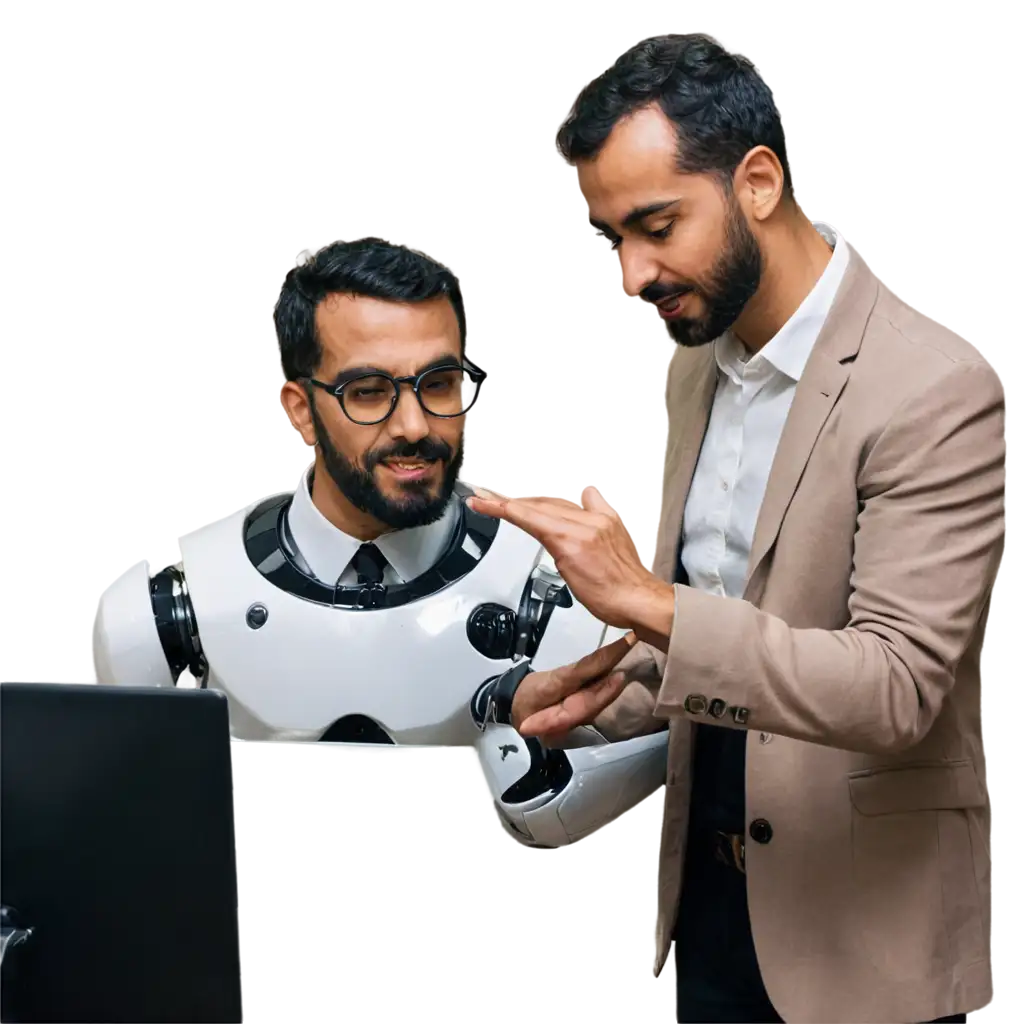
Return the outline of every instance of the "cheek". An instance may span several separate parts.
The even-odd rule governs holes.
[[[676,225],[669,242],[664,261],[674,278],[699,284],[706,282],[713,273],[721,251],[720,236],[714,225],[696,217]]]
[[[365,428],[365,436],[357,436],[349,440],[352,446],[350,457],[356,461],[364,469],[366,465],[367,456],[377,453],[389,451],[395,447],[395,440],[388,434],[387,429],[379,430],[375,428]],[[373,472],[377,472],[380,467],[375,465]]]
[[[333,422],[325,425],[330,443],[336,451],[348,461],[361,468],[365,468],[366,455],[377,446],[387,442],[379,438],[375,429],[357,427],[347,422],[342,424]]]
[[[442,426],[438,433],[442,440],[449,445],[453,453],[456,452],[462,439],[464,427],[459,421],[451,421]]]

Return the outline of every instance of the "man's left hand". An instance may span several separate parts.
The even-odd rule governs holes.
[[[616,512],[592,486],[583,491],[581,507],[563,499],[541,498],[510,499],[484,491],[467,500],[476,511],[511,523],[532,536],[546,548],[571,592],[597,619],[615,628],[634,629],[641,638],[662,647],[656,638],[667,641],[674,611],[674,589],[644,567],[628,532]]]

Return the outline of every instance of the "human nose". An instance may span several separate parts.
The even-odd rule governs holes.
[[[627,248],[624,243],[620,250],[620,264],[622,273],[623,287],[627,295],[631,297],[638,297],[645,288],[657,279],[659,269],[654,260],[650,258],[640,246],[634,246]]]
[[[413,443],[421,439],[429,434],[429,425],[426,419],[426,414],[411,386],[407,385],[399,385],[399,394],[395,408],[388,421],[389,433],[393,438],[401,438]]]

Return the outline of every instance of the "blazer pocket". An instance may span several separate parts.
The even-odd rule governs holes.
[[[848,780],[852,804],[861,815],[872,816],[929,810],[959,809],[982,806],[986,803],[986,793],[977,776],[973,762],[969,759],[871,769],[850,773]]]
[[[987,946],[982,901],[972,847],[968,809],[984,806],[988,798],[970,759],[875,768],[848,774],[852,806],[851,837],[856,898],[853,913],[860,923],[865,955],[887,976],[905,981],[957,972],[986,956]]]

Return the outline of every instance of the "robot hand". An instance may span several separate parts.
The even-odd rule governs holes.
[[[568,845],[594,832],[643,800],[664,783],[667,769],[667,731],[611,743],[590,727],[572,730],[563,749],[547,748],[538,739],[521,737],[508,721],[507,709],[517,684],[530,670],[528,663],[522,660],[501,676],[483,683],[470,706],[480,731],[475,745],[500,819],[506,830],[523,845],[547,848]]]

